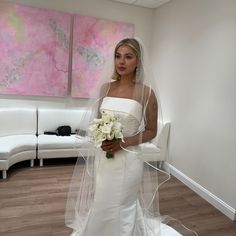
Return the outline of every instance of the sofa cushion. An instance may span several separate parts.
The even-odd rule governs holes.
[[[37,126],[37,115],[36,108],[0,108],[0,136],[3,137],[9,135],[13,135],[32,134],[36,134]]]
[[[38,150],[51,149],[71,149],[76,147],[85,148],[91,147],[92,144],[90,142],[89,143],[87,139],[83,138],[80,139],[75,136],[77,135],[65,136],[47,135],[39,135],[38,138]]]
[[[0,137],[0,145],[1,143],[0,150],[0,159],[2,160],[6,160],[13,154],[25,151],[36,150],[37,139],[36,135],[12,135],[10,136]]]
[[[70,126],[73,133],[78,129],[85,129],[88,125],[89,119],[86,119],[85,116],[88,115],[88,118],[90,113],[88,110],[82,108],[80,109],[57,109],[39,108],[38,111],[38,134],[44,134],[45,131],[53,131],[55,132],[59,126],[63,126],[68,125]]]
[[[143,153],[149,153],[151,154],[160,153],[160,148],[157,147],[157,146],[150,142],[148,142],[140,144],[140,147]]]

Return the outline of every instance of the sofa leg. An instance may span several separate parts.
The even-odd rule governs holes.
[[[34,167],[34,159],[31,159],[30,162],[30,167]]]
[[[44,166],[43,165],[43,159],[40,159],[40,167]]]
[[[8,171],[4,170],[2,172],[2,178],[5,179],[7,178],[7,172]]]
[[[160,161],[159,164],[159,168],[162,169],[163,167],[163,161]]]

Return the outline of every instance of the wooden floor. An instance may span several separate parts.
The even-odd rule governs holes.
[[[45,161],[45,167],[36,166],[33,168],[28,167],[29,163],[25,162],[19,163],[9,169],[7,180],[0,180],[0,236],[70,236],[71,230],[65,227],[64,220],[64,214],[66,199],[69,183],[72,173],[75,160],[57,160],[51,161]],[[160,209],[162,214],[171,216],[178,219],[187,227],[196,231],[199,236],[236,236],[236,222],[233,222],[201,198],[175,178],[173,178],[160,188]]]

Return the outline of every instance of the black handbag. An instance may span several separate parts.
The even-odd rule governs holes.
[[[71,127],[66,125],[65,126],[61,126],[57,128],[57,132],[59,136],[70,136],[71,132]]]

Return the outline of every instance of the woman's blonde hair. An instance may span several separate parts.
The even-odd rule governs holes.
[[[135,71],[135,78],[134,82],[136,83],[141,81],[142,80],[141,75],[142,59],[141,46],[138,41],[134,38],[126,38],[122,40],[116,45],[114,52],[114,61],[117,51],[119,47],[124,45],[128,46],[133,49],[134,52],[137,57],[138,61],[138,64]],[[120,80],[120,76],[117,72],[114,64],[114,70],[112,78],[114,80]]]

